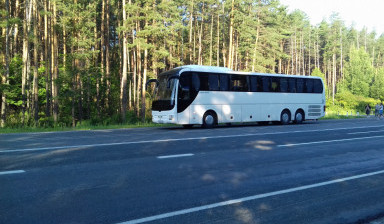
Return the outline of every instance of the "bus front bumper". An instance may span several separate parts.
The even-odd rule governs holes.
[[[170,123],[176,123],[177,120],[175,115],[174,114],[164,113],[156,113],[152,112],[152,121],[155,123],[165,124]]]

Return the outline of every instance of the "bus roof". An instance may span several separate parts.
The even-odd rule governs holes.
[[[186,65],[178,67],[177,67],[171,70],[176,70],[200,72],[221,73],[229,74],[250,75],[262,75],[269,76],[274,77],[272,76],[283,77],[294,77],[299,78],[297,77],[308,78],[320,78],[321,77],[311,76],[292,75],[282,74],[261,73],[253,72],[249,72],[233,71],[233,70],[226,67],[209,66],[197,65]]]

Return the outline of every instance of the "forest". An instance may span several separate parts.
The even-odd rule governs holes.
[[[306,14],[298,10],[291,12],[277,0],[48,0],[0,0],[0,23],[1,127],[17,127],[32,126],[47,127],[60,126],[73,127],[84,122],[94,125],[143,121],[150,121],[151,91],[145,88],[146,81],[160,73],[178,66],[190,64],[217,66],[222,66],[241,71],[321,76],[326,86],[327,104],[328,110],[362,110],[367,103],[372,105],[384,100],[384,35],[364,28],[358,31],[354,26],[347,26],[337,13],[317,24],[312,26]]]

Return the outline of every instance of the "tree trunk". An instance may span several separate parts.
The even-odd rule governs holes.
[[[146,91],[145,87],[146,83],[148,66],[148,49],[146,45],[145,47],[144,54],[144,60],[143,77],[141,91],[141,102],[142,100],[141,107],[141,114],[142,122],[145,122],[146,102],[146,97],[145,99]],[[145,28],[148,28],[148,21],[146,18],[145,23]],[[145,37],[145,44],[147,45],[148,41],[148,37]],[[172,58],[169,60],[172,61]],[[172,57],[171,55],[170,57]],[[172,53],[171,54],[172,56]]]
[[[333,57],[333,65],[332,80],[332,95],[333,105],[334,103],[335,94],[336,78],[336,55],[334,52],[332,59]]]
[[[109,21],[110,6],[109,0],[106,0],[106,17],[105,22],[106,20],[105,43],[105,61],[106,89],[106,108],[109,113],[110,107],[110,100],[109,102],[111,85],[110,82],[110,58],[109,51],[110,47],[109,36],[109,26],[110,28]]]
[[[233,29],[234,11],[234,0],[232,0],[231,7],[230,17],[229,28],[229,37],[228,58],[228,62],[227,67],[231,69],[232,69],[233,65],[233,49],[232,51],[233,45]]]
[[[44,15],[44,46],[45,69],[46,67],[45,72],[46,80],[45,84],[46,90],[46,103],[45,114],[48,118],[51,115],[50,110],[51,106],[50,102],[51,100],[50,93],[51,93],[50,89],[51,83],[50,79],[51,75],[51,68],[50,55],[49,31],[48,16],[46,12]],[[45,0],[44,5],[44,11],[48,12],[49,10],[49,1]]]
[[[203,58],[202,51],[202,40],[203,42],[202,38],[203,34],[204,29],[203,31],[204,20],[204,16],[205,10],[204,12],[205,7],[205,3],[203,2],[201,18],[201,21],[199,33],[199,41],[198,58],[198,64],[201,65],[203,64],[203,60],[202,56]]]
[[[6,38],[5,43],[6,52],[5,55],[5,73],[2,77],[2,83],[3,85],[7,85],[9,82],[8,83],[9,73],[9,27],[8,23],[9,17],[9,0],[6,0],[5,3],[6,10],[7,14],[6,19],[7,23],[5,33]],[[7,104],[6,101],[6,92],[4,91],[2,91],[2,98],[1,103],[2,101],[1,108],[1,126],[2,128],[5,127],[6,119]]]
[[[127,79],[127,66],[128,68],[127,59],[127,35],[125,29],[122,33],[123,37],[123,62],[122,77],[120,89],[120,101],[121,109],[120,107],[122,121],[125,122],[126,115],[127,99],[126,95]],[[123,12],[123,24],[125,28],[127,18],[126,13],[125,7],[126,3],[125,0],[122,0]]]
[[[15,56],[19,51],[18,41],[19,31],[19,25],[20,24],[16,23],[14,25],[14,31],[13,48],[13,56]],[[15,12],[14,17],[17,18],[19,17],[20,5],[20,0],[16,0],[15,3]],[[9,0],[5,0],[8,2],[9,2]],[[9,13],[9,8],[8,11]]]
[[[39,106],[38,95],[38,30],[38,23],[37,25],[38,19],[38,13],[36,0],[33,0],[33,4],[34,18],[33,22],[34,36],[34,66],[33,85],[33,99],[32,97],[33,103],[33,109],[35,124],[36,127],[38,124],[39,119],[38,114],[39,109],[38,104]]]
[[[218,11],[217,18],[217,66],[220,66],[220,14]],[[219,3],[219,0],[217,4],[219,5],[220,1]]]
[[[210,47],[209,62],[209,66],[212,66],[212,62],[213,48],[213,22],[214,24],[213,20],[214,16],[213,18],[213,14],[212,12],[211,19],[210,35]]]
[[[52,26],[53,32],[52,55],[52,71],[53,69],[52,86],[53,106],[53,115],[55,124],[57,124],[58,120],[59,109],[58,94],[58,44],[58,40],[56,27],[57,21],[57,15],[56,2],[52,1],[53,7],[53,22]]]
[[[340,75],[342,79],[344,78],[343,75],[343,49],[342,34],[342,30],[340,26]]]
[[[193,59],[192,54],[193,56],[192,43],[193,26],[193,21],[194,5],[194,0],[192,0],[191,4],[190,17],[189,23],[190,23],[189,41],[189,64],[192,64],[193,63]]]
[[[25,123],[26,102],[26,90],[27,78],[29,75],[29,67],[30,63],[29,46],[28,37],[30,29],[31,17],[32,1],[30,0],[26,0],[25,3],[25,18],[23,21],[23,61],[22,82],[22,114],[23,112],[22,119],[22,124],[24,127]]]

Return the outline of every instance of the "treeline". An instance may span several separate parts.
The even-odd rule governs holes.
[[[349,94],[384,99],[383,87],[384,83],[384,36],[347,26],[336,14],[314,27],[302,11],[289,12],[278,0],[207,0],[203,1],[141,0],[1,0],[1,37],[0,41],[1,79],[1,126],[31,125],[48,126],[55,125],[70,126],[88,119],[95,124],[111,121],[125,122],[127,117],[136,116],[143,120],[149,117],[150,97],[145,88],[146,80],[165,70],[185,64],[193,64],[230,67],[235,70],[306,75],[314,73],[323,77],[327,87],[327,95],[331,102],[337,102],[337,94]]]

